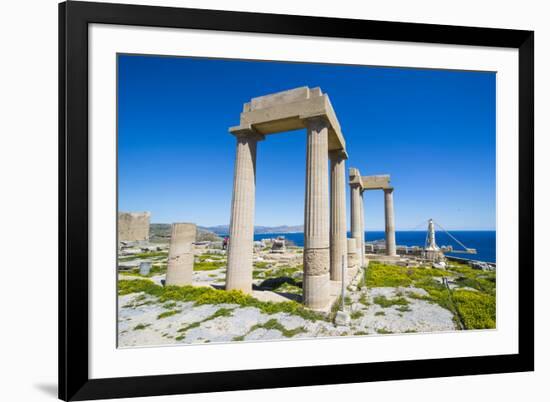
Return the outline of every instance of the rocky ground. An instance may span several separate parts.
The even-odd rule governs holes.
[[[119,347],[128,347],[179,343],[183,344],[219,342],[271,340],[281,339],[441,331],[449,331],[475,327],[477,320],[481,323],[478,327],[487,328],[494,327],[494,316],[489,291],[477,285],[490,286],[492,279],[485,274],[472,273],[462,266],[450,271],[421,268],[410,269],[371,262],[364,281],[361,272],[353,285],[348,286],[344,302],[347,320],[335,319],[337,308],[326,314],[312,313],[295,301],[301,298],[302,248],[292,248],[281,254],[271,253],[269,247],[256,249],[254,267],[254,293],[250,296],[215,289],[223,289],[226,259],[224,251],[201,248],[197,250],[193,279],[194,286],[171,291],[163,286],[167,255],[166,250],[162,248],[121,256],[119,276]],[[477,308],[486,306],[490,318],[466,316],[473,296]],[[142,260],[153,261],[153,270],[147,275],[139,275],[137,267]]]

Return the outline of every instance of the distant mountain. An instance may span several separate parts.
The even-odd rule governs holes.
[[[275,226],[271,227],[267,226],[255,226],[254,231],[257,234],[284,233],[303,232],[303,225],[297,225],[293,226],[285,225]],[[202,229],[210,231],[217,234],[225,234],[229,233],[229,225],[219,225],[211,227],[199,227]]]

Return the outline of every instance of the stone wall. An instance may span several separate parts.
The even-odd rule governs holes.
[[[149,239],[150,216],[150,212],[119,212],[118,217],[118,241],[144,241]]]

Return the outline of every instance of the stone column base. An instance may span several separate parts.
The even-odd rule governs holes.
[[[328,272],[321,275],[304,275],[303,282],[303,300],[305,305],[309,308],[322,311],[326,310],[330,302],[330,275]]]

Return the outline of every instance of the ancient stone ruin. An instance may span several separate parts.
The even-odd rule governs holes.
[[[393,197],[393,187],[390,186],[390,175],[365,176],[361,176],[359,170],[355,168],[349,168],[349,182],[351,193],[351,236],[356,239],[361,265],[365,265],[365,246],[364,235],[365,231],[364,218],[364,203],[363,194],[365,191],[378,190],[384,190],[385,227],[386,249],[386,254],[393,257],[397,255],[396,248]]]
[[[345,181],[345,161],[347,157],[344,137],[328,96],[318,88],[301,87],[291,90],[254,98],[243,106],[239,125],[228,130],[236,137],[236,157],[230,227],[226,289],[238,289],[248,293],[252,292],[252,272],[257,142],[265,139],[267,135],[306,128],[307,132],[305,208],[304,219],[304,253],[303,300],[305,305],[314,309],[325,309],[330,303],[330,281],[341,281],[342,263],[347,264]],[[329,190],[329,159],[332,185]]]
[[[194,260],[194,249],[193,242],[195,242],[197,230],[196,225],[192,223],[172,223],[166,278],[166,286],[173,285],[180,286],[191,285],[192,281]]]
[[[118,212],[118,242],[133,242],[148,241],[149,239],[150,217],[150,212]]]

